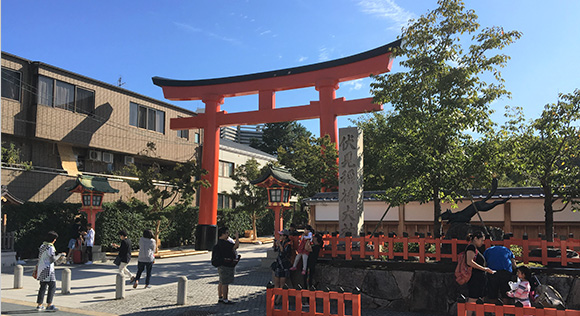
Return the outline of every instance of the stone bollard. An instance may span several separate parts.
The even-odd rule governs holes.
[[[122,273],[118,273],[116,277],[116,294],[115,299],[124,299],[125,297],[125,279],[123,274]]]
[[[14,289],[21,289],[23,288],[22,284],[23,276],[23,266],[21,265],[16,265],[14,269]]]
[[[177,305],[186,305],[187,303],[187,285],[188,281],[187,277],[183,276],[179,278],[178,282],[177,301]]]
[[[71,292],[71,272],[70,268],[64,268],[62,274],[62,280],[61,293],[64,294],[70,294]]]

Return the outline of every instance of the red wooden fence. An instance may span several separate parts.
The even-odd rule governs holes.
[[[320,257],[342,257],[348,261],[354,258],[367,259],[384,257],[392,260],[396,258],[407,260],[411,257],[416,257],[421,264],[430,261],[440,261],[446,258],[456,263],[458,252],[458,245],[467,245],[468,241],[453,239],[448,240],[430,237],[392,237],[384,236],[373,237],[369,236],[363,237],[346,237],[323,235],[324,246],[320,253]],[[580,258],[567,258],[566,249],[580,251],[580,239],[556,239],[552,242],[540,239],[512,239],[500,241],[492,241],[486,238],[485,243],[486,248],[496,245],[508,246],[517,246],[521,247],[521,254],[516,252],[516,260],[525,263],[536,262],[546,265],[550,262],[558,263],[564,267],[572,263],[580,263]],[[548,248],[559,248],[563,254],[559,257],[548,257]],[[534,249],[540,249],[542,256],[530,256],[530,251]],[[417,244],[416,252],[409,251],[408,244]],[[395,251],[396,243],[401,243],[398,248],[402,248],[402,251]],[[441,249],[446,249],[445,254]],[[426,249],[431,248],[432,252]],[[300,238],[294,236],[290,238]]]
[[[464,303],[457,302],[457,316],[467,316],[473,314],[470,312],[474,311],[476,316],[483,316],[487,313],[495,313],[495,316],[505,315],[508,314],[518,316],[530,315],[539,316],[580,316],[580,310],[559,310],[552,308],[517,307],[512,305],[503,305],[505,306],[490,304]]]
[[[361,298],[360,294],[332,292],[302,290],[275,288],[269,287],[267,290],[267,316],[305,315],[316,316],[342,316],[344,315],[361,316]],[[276,306],[274,300],[277,295],[282,296],[282,303],[280,309]],[[317,299],[322,299],[322,312],[317,312]],[[331,301],[336,301],[336,313],[332,313],[331,308]],[[309,303],[304,307],[303,299]],[[293,304],[291,304],[290,297],[294,297]]]

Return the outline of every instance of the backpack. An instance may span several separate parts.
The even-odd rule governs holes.
[[[565,307],[565,302],[559,292],[549,285],[542,284],[538,285],[533,296],[533,305],[537,307],[552,308]]]
[[[220,252],[220,250],[217,244],[212,248],[212,253],[211,262],[212,266],[217,267],[222,266],[224,263],[224,259]]]
[[[455,274],[456,282],[460,285],[466,284],[470,279],[471,277],[472,271],[472,267],[467,264],[466,251],[463,252],[459,254],[458,255],[458,262],[455,270]],[[476,257],[478,253],[476,248],[475,256],[476,254]]]

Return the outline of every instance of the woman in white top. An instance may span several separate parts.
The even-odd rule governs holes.
[[[145,268],[147,269],[147,274],[145,284],[145,288],[150,288],[150,280],[151,276],[152,266],[155,260],[156,241],[151,230],[147,229],[143,231],[143,236],[140,238],[139,243],[138,269],[133,286],[133,288],[137,288],[141,275]]]
[[[39,249],[39,260],[37,268],[37,280],[40,281],[40,286],[37,298],[37,310],[44,310],[43,302],[45,293],[48,287],[47,305],[46,310],[51,311],[58,311],[58,309],[52,304],[56,289],[56,281],[54,263],[61,257],[67,255],[64,252],[57,255],[54,243],[58,237],[57,233],[53,231],[50,231]]]

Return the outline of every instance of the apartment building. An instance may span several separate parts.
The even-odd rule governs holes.
[[[199,157],[203,130],[198,129],[175,131],[169,129],[170,118],[193,116],[197,113],[140,94],[41,62],[28,60],[2,51],[2,117],[2,144],[7,147],[13,144],[21,153],[21,161],[32,162],[33,170],[25,170],[22,166],[3,164],[1,181],[4,188],[12,195],[23,201],[42,202],[80,202],[80,195],[70,193],[66,188],[71,186],[78,174],[106,176],[113,188],[120,190],[119,194],[105,194],[104,202],[136,197],[142,200],[147,198],[142,194],[135,194],[121,178],[114,175],[115,171],[122,169],[126,164],[149,165],[154,161],[167,166]],[[220,163],[218,189],[219,208],[235,207],[227,195],[236,184],[231,177],[236,167],[252,158],[263,164],[274,161],[276,157],[239,143],[223,139],[220,143]],[[156,149],[153,153],[149,149],[149,143],[154,143]]]
[[[2,182],[13,195],[25,201],[48,202],[79,202],[80,198],[69,193],[64,189],[79,173],[108,176],[112,186],[120,190],[119,195],[105,195],[106,201],[134,195],[125,183],[111,174],[130,163],[148,165],[154,160],[165,166],[196,158],[202,137],[203,130],[174,131],[169,129],[169,119],[178,117],[193,116],[194,112],[103,82],[44,63],[25,59],[2,51],[2,141],[4,147],[12,144],[21,151],[21,160],[32,162],[33,170],[26,171],[19,167],[2,164]],[[155,146],[156,151],[146,151],[152,142]]]

